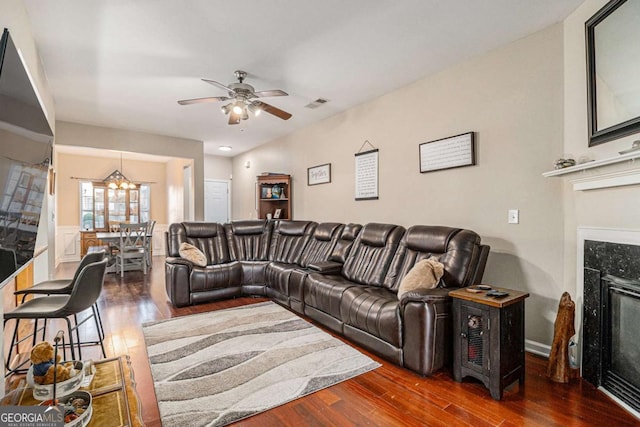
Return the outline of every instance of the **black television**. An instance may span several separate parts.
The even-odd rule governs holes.
[[[11,38],[8,29],[4,29],[0,43],[0,287],[13,278],[18,271],[33,259],[42,238],[38,239],[41,218],[47,218],[43,213],[43,207],[49,184],[48,179],[52,153],[53,134],[44,110],[35,90],[21,55]]]

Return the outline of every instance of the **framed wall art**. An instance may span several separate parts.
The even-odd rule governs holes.
[[[420,172],[423,173],[441,170],[475,165],[475,141],[474,132],[469,132],[463,134],[419,144],[419,150]]]
[[[331,163],[315,166],[307,169],[308,181],[308,186],[330,183],[331,181]]]
[[[379,150],[377,149],[366,151],[355,154],[355,200],[376,200],[379,198],[378,193],[378,172]]]

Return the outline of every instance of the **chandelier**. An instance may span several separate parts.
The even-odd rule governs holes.
[[[103,181],[110,189],[123,189],[123,190],[136,188],[136,184],[130,181],[121,171],[116,169],[111,174],[106,177]],[[120,153],[120,169],[123,169],[122,164],[122,153]]]

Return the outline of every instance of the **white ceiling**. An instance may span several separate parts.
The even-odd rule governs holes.
[[[275,0],[252,0],[241,2],[214,0],[58,0],[54,1],[24,0],[32,23],[34,35],[55,100],[57,120],[143,131],[205,141],[205,153],[233,156],[415,81],[461,61],[522,37],[562,20],[580,4],[583,0]],[[221,102],[181,106],[175,101],[182,99],[225,95],[224,91],[201,81],[204,77],[226,84],[236,81],[232,73],[238,68],[250,74],[246,81],[258,90],[281,89],[289,93],[290,97],[264,98],[266,102],[293,114],[293,118],[285,122],[266,113],[231,127],[220,111]],[[331,101],[320,108],[311,111],[303,106],[320,96]],[[226,154],[216,148],[228,144],[234,149]]]

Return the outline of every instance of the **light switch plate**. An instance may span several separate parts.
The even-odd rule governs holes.
[[[512,209],[508,210],[508,223],[513,224],[518,224],[519,222],[519,210],[515,209]]]

